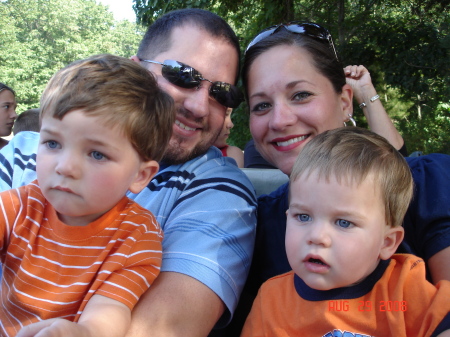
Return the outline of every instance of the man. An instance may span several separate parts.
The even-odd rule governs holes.
[[[212,13],[197,9],[186,9],[168,13],[149,27],[136,55],[131,58],[156,75],[160,86],[173,97],[177,110],[176,122],[173,127],[173,134],[159,172],[143,192],[129,196],[155,214],[164,231],[163,252],[163,261],[160,275],[133,310],[132,325],[128,336],[207,336],[214,326],[223,326],[230,320],[249,270],[254,241],[256,201],[252,185],[241,171],[229,159],[223,158],[217,148],[210,148],[222,128],[227,107],[236,107],[240,101],[239,93],[228,83],[235,83],[238,75],[239,49],[238,41],[234,33],[224,20]],[[25,132],[14,138],[9,146],[0,152],[0,190],[23,185],[35,177],[35,157],[37,142],[36,134]]]

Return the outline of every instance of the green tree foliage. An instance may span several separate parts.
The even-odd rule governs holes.
[[[0,80],[13,88],[17,93],[19,105],[18,112],[39,106],[40,95],[49,79],[57,70],[78,59],[101,53],[110,53],[126,57],[134,55],[142,35],[142,30],[134,23],[126,21],[116,21],[106,7],[91,0],[8,0],[0,2]]]
[[[312,0],[173,0],[134,0],[136,13],[141,23],[147,25],[168,11],[181,8],[194,7],[210,10],[225,18],[235,30],[240,38],[243,48],[256,33],[271,25],[294,20],[318,22],[327,27],[332,33],[343,64],[364,64],[370,71],[375,84],[392,119],[405,139],[410,152],[419,150],[425,153],[435,152],[450,153],[450,38],[449,34],[450,22],[450,0],[390,0],[386,1],[374,0],[336,0],[332,1]],[[242,105],[233,114],[235,125],[229,142],[242,148],[247,140],[251,137],[248,130],[248,115],[246,106]],[[367,125],[361,112],[356,106],[355,115],[359,125]]]

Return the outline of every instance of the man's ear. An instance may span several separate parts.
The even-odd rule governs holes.
[[[353,91],[350,85],[346,84],[342,87],[342,91],[340,99],[341,101],[341,106],[342,112],[343,122],[345,122],[349,121],[349,115],[353,117]]]
[[[129,189],[132,193],[136,194],[146,187],[153,177],[155,176],[159,169],[159,165],[158,162],[151,160],[152,161],[141,162],[139,170],[132,182]]]
[[[398,226],[392,227],[386,230],[385,235],[384,241],[380,250],[380,259],[385,260],[389,259],[395,252],[402,241],[404,236],[404,230],[402,226]]]

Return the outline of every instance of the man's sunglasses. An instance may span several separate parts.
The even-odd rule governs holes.
[[[174,60],[166,60],[163,62],[151,61],[153,60],[140,59],[140,61],[162,65],[162,76],[171,83],[182,88],[199,88],[203,80],[211,83],[211,86],[209,90],[209,95],[215,99],[216,101],[225,106],[231,108],[236,108],[244,101],[243,96],[239,89],[235,86],[225,82],[213,82],[203,77],[200,72],[190,66]]]
[[[283,29],[295,34],[301,34],[309,36],[323,41],[327,41],[333,50],[337,61],[338,59],[337,53],[331,36],[328,30],[321,26],[317,24],[313,23],[303,23],[294,21],[287,24],[281,24],[272,26],[267,28],[258,34],[249,44],[246,49],[246,52],[254,45],[260,41],[278,32]]]

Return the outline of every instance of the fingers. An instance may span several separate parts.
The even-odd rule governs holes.
[[[70,328],[77,325],[76,323],[67,321],[67,320],[59,318],[53,318],[55,319],[50,319],[31,324],[22,328],[16,336],[17,337],[45,337],[68,336],[74,335],[68,333],[72,330]]]
[[[20,330],[16,337],[33,337],[41,331],[46,328],[52,324],[52,320],[45,320],[26,326]]]
[[[344,68],[344,72],[347,78],[348,77],[357,79],[359,78],[365,74],[367,73],[368,75],[368,70],[362,65],[349,65]]]

